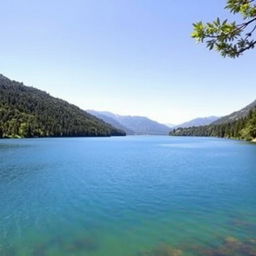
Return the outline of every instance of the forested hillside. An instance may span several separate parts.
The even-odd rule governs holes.
[[[30,87],[25,86],[21,83],[9,79],[1,75],[0,76],[0,138],[27,137],[45,137],[78,136],[102,136],[125,135],[125,132],[115,128],[90,114],[67,102],[53,97],[43,91]]]
[[[214,124],[206,126],[183,128],[174,129],[174,130],[170,132],[170,135],[175,136],[210,136],[232,138],[242,139],[250,141],[256,138],[256,108],[250,110],[248,115],[239,119],[235,121],[230,122],[226,122],[219,124]]]

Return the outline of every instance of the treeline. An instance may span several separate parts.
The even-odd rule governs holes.
[[[0,74],[0,138],[27,137],[55,137],[88,136],[105,136],[126,135],[123,131],[117,129],[108,124],[73,105],[59,99],[55,98],[44,92],[34,88],[25,86],[21,83],[14,81],[12,81]]]
[[[256,109],[252,109],[246,117],[240,119],[235,121],[221,124],[204,126],[185,128],[178,128],[171,131],[170,134],[172,136],[211,136],[225,138],[231,138],[242,139],[250,141],[256,138]]]

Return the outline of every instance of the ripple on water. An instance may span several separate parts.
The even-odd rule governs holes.
[[[255,256],[255,241],[248,238],[256,238],[256,196],[256,157],[256,147],[241,143],[227,140],[191,138],[149,137],[137,137],[125,138],[80,139],[8,140],[0,142],[0,256],[132,256],[136,255],[153,256]],[[223,239],[228,236],[236,237],[237,239]],[[1,145],[2,142],[11,146]]]

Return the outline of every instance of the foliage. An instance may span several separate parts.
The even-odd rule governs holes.
[[[100,120],[75,106],[68,103],[62,100],[55,98],[44,92],[34,88],[25,86],[21,83],[9,80],[0,74],[0,138],[17,137],[47,137],[76,136],[100,136],[125,135],[125,133]]]
[[[255,138],[256,138],[256,109],[253,110],[252,109],[248,115],[248,116],[232,122],[214,125],[203,126],[186,128],[177,128],[170,132],[170,135],[175,136],[210,136],[226,138],[233,138],[249,140],[249,141]]]
[[[214,49],[220,52],[221,55],[225,57],[227,56],[232,58],[239,57],[244,51],[255,48],[256,42],[254,34],[256,28],[256,0],[228,0],[226,8],[233,14],[239,14],[243,17],[244,22],[238,24],[237,22],[230,22],[227,20],[221,21],[219,17],[214,21],[210,23],[205,24],[201,21],[193,24],[194,28],[192,35],[196,40],[203,43],[205,42],[207,46],[210,50]]]

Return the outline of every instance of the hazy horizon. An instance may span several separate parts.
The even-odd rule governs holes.
[[[71,2],[67,1],[51,1],[47,0],[42,3],[28,1],[26,5],[22,1],[2,2],[2,13],[0,20],[2,25],[0,55],[5,61],[0,63],[0,73],[14,80],[21,81],[26,85],[35,87],[46,91],[55,97],[61,98],[84,109],[92,109],[100,111],[108,111],[122,115],[144,116],[162,123],[168,123],[179,124],[198,117],[223,116],[240,109],[255,100],[256,88],[253,76],[254,72],[254,51],[247,52],[239,59],[226,59],[220,56],[215,52],[210,52],[202,45],[198,45],[191,39],[192,23],[199,20],[212,21],[216,16],[234,18],[223,8],[227,2],[223,0],[218,1],[212,0],[208,1],[198,0],[197,3],[185,0],[185,6],[178,1],[143,1],[130,0],[89,1],[76,0]]]

